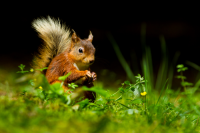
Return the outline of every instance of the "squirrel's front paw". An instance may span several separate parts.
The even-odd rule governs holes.
[[[92,73],[91,72],[87,70],[86,72],[86,76],[89,78],[92,78]]]
[[[95,72],[93,72],[87,71],[86,74],[88,81],[89,82],[94,82],[97,78],[97,76]]]
[[[92,74],[93,83],[97,78],[97,74],[94,72],[90,73]]]

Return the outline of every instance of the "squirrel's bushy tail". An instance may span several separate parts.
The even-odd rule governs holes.
[[[71,39],[70,35],[70,31],[66,26],[61,24],[60,21],[52,18],[51,19],[48,15],[47,19],[43,18],[34,20],[32,24],[33,28],[39,33],[39,37],[44,41],[43,45],[39,48],[39,54],[35,55],[35,57],[33,61],[33,68],[38,69],[40,69],[48,66],[53,58],[57,55],[63,52],[69,47],[70,47],[70,43]]]

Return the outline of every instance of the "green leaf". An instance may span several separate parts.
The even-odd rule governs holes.
[[[186,66],[185,68],[183,64],[179,64],[181,65],[177,65],[177,69],[178,67],[177,72],[179,72],[184,71],[188,69]]]
[[[35,86],[34,80],[30,80],[29,83],[33,86]]]
[[[130,82],[129,81],[125,81],[124,84],[129,85],[130,85]]]
[[[133,87],[129,88],[133,91],[135,91],[135,87]]]
[[[177,69],[177,72],[180,72],[181,70],[182,69]]]
[[[22,72],[23,70],[25,66],[26,65],[21,64],[17,67],[19,67]]]
[[[35,92],[35,95],[42,99],[46,98],[45,97],[42,90],[41,89],[37,89]]]
[[[57,79],[63,81],[71,74],[71,72],[67,73],[66,75],[62,76],[61,76]]]
[[[75,88],[79,86],[74,83],[72,83],[70,84],[69,82],[68,87],[69,87],[73,89],[75,89]]]
[[[177,68],[183,68],[185,66],[183,64],[179,64],[178,66],[177,64]]]
[[[68,106],[71,102],[71,98],[70,95],[65,95],[67,99],[67,104]]]
[[[85,86],[83,86],[82,89],[86,91],[91,91],[95,92],[100,95],[107,98],[108,97],[110,97],[110,94],[106,91],[101,88],[95,87],[89,88]]]
[[[192,86],[193,84],[194,83],[190,83],[185,81],[186,82],[181,82],[181,85],[184,86]]]
[[[64,93],[64,89],[62,87],[60,83],[55,83],[51,85],[50,86],[51,90],[55,93],[59,95],[62,95]]]
[[[47,67],[45,67],[41,69],[36,69],[34,70],[38,70],[42,72],[44,70],[49,68]]]
[[[46,69],[48,69],[48,67],[44,67],[43,69],[42,67],[42,71]]]
[[[139,73],[138,76],[134,76],[138,79],[142,78],[141,77],[141,75]]]
[[[120,91],[120,93],[124,93],[126,91],[121,87],[117,89],[121,90]]]
[[[97,98],[95,102],[97,105],[105,105],[107,102],[108,101],[104,98],[102,98],[101,96]]]
[[[130,89],[130,86],[129,86],[125,88],[125,92],[126,91]]]
[[[80,105],[80,109],[81,107],[82,109],[86,107],[89,103],[89,100],[87,99],[84,100],[78,103]]]
[[[182,68],[182,71],[189,70],[187,69],[189,68],[186,67]]]

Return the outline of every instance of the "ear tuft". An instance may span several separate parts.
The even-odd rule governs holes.
[[[87,40],[91,42],[92,42],[93,38],[93,34],[92,36],[91,30]]]
[[[74,30],[71,30],[75,33],[72,34],[72,40],[75,44],[76,43],[80,40],[79,39]]]

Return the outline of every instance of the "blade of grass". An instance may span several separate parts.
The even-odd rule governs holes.
[[[192,67],[199,71],[200,71],[200,66],[199,66],[196,64],[192,62],[188,61],[186,61],[186,65],[187,64]]]
[[[158,100],[156,104],[157,105],[159,101],[164,90],[167,82],[168,81],[167,79],[163,87],[162,88],[162,89],[159,96]]]
[[[157,77],[155,88],[157,90],[159,90],[166,79],[167,77],[168,65],[167,54],[166,47],[166,43],[164,37],[165,36],[160,36],[161,48],[162,54],[161,65],[160,65]]]
[[[199,71],[196,77],[195,83],[196,81],[197,83],[200,77],[200,66],[199,66],[196,64],[192,62],[188,61],[186,61],[186,65],[187,64],[195,69]]]
[[[112,33],[107,33],[107,36],[112,45],[117,56],[119,60],[127,75],[130,80],[134,83],[135,83],[135,77],[128,64],[124,58],[116,42],[111,34]]]
[[[127,106],[119,102],[116,103],[118,103],[124,107],[129,108],[127,109],[132,109]]]
[[[141,39],[142,51],[144,51],[143,55],[142,64],[141,64],[145,79],[149,82],[145,82],[145,87],[148,94],[146,97],[146,103],[149,103],[150,102],[148,98],[149,97],[151,97],[151,101],[152,100],[155,101],[154,97],[152,97],[151,96],[151,91],[154,85],[154,80],[153,69],[152,60],[151,51],[149,47],[147,46],[146,45],[146,23],[142,23],[141,28]],[[147,104],[146,105],[147,107]]]
[[[145,81],[145,85],[146,89],[148,88],[147,92],[151,92],[151,90],[154,86],[154,78],[153,69],[152,60],[151,51],[149,47],[146,47],[145,50],[145,55],[144,55],[142,63],[143,71],[145,78],[148,82],[148,85]]]
[[[142,64],[141,64],[143,71],[145,79],[148,81],[148,85],[146,81],[145,83],[145,87],[147,89],[148,87],[148,90],[146,90],[148,94],[150,93],[152,88],[153,88],[154,84],[153,86],[154,81],[153,76],[154,78],[153,73],[153,69],[152,60],[151,51],[149,47],[147,46],[146,45],[146,23],[142,23],[141,28],[141,37],[142,51],[144,51],[143,55]]]

